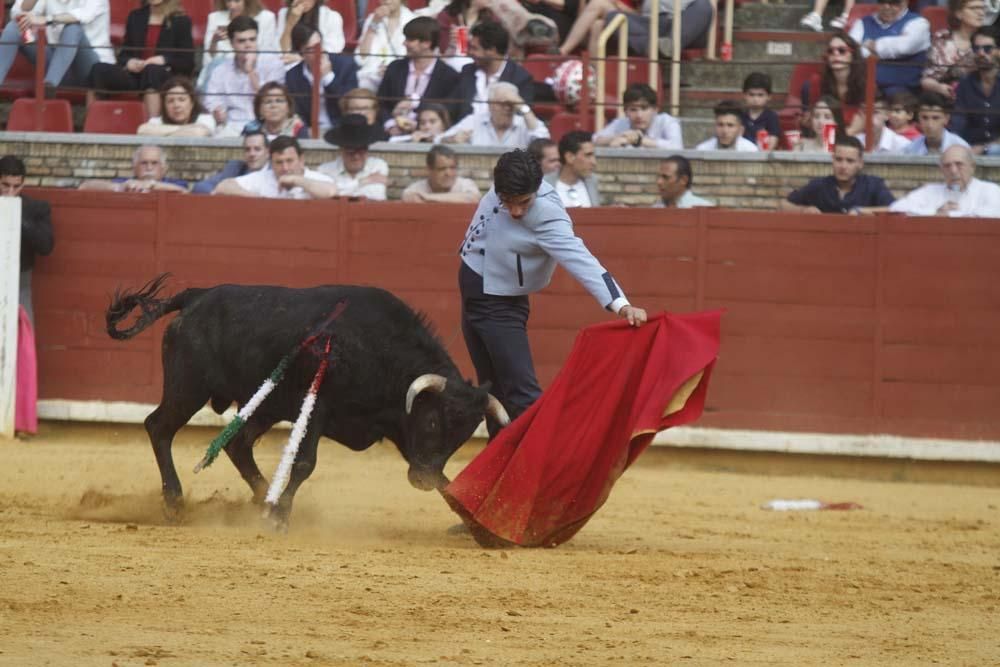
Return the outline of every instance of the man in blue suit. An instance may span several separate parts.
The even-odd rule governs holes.
[[[645,310],[632,306],[611,274],[588,250],[581,239],[574,234],[572,223],[555,189],[543,181],[541,168],[537,160],[526,151],[518,149],[501,155],[494,169],[494,186],[482,199],[473,217],[459,251],[462,260],[459,273],[459,283],[462,299],[462,329],[469,353],[477,372],[479,385],[491,381],[492,391],[513,419],[529,407],[541,393],[534,370],[526,329],[530,308],[528,295],[547,286],[558,262],[605,308],[637,327],[648,319]],[[498,425],[489,423],[490,433],[494,433]]]
[[[316,29],[300,22],[293,28],[291,37],[293,49],[302,55],[302,60],[288,71],[285,76],[285,83],[294,101],[296,114],[308,125],[312,125],[312,99],[313,81],[311,69],[312,55],[316,49],[322,49],[322,37]],[[358,87],[357,64],[352,56],[340,54],[324,54],[328,57],[321,58],[320,70],[323,99],[319,121],[321,134],[338,124],[341,114],[339,99],[347,92]]]

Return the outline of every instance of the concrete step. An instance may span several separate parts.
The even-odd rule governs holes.
[[[765,60],[779,62],[786,62],[790,59],[798,62],[821,59],[828,39],[827,34],[792,30],[756,30],[734,30],[733,56],[735,60]]]
[[[765,4],[755,2],[753,3],[745,3],[736,9],[734,13],[734,27],[741,30],[745,29],[772,30],[805,30],[799,26],[800,19],[811,10],[811,3],[789,4],[770,3]],[[828,13],[833,11],[828,9]]]
[[[768,73],[772,78],[776,91],[784,90],[796,64],[794,60],[785,57],[779,61],[749,61],[739,62],[705,61],[681,63],[681,81],[692,89],[741,87],[743,81],[749,73],[758,71]]]

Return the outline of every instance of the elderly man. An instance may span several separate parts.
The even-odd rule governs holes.
[[[250,131],[244,131],[243,136],[244,160],[229,160],[220,171],[195,184],[192,188],[192,192],[198,194],[211,194],[220,183],[225,180],[238,177],[264,168],[268,165],[269,155],[269,143],[267,137],[261,129]]]
[[[319,170],[333,180],[340,196],[361,197],[377,201],[385,201],[387,197],[386,188],[388,181],[389,168],[385,160],[369,155],[369,146],[379,140],[382,135],[382,129],[368,123],[366,118],[359,114],[349,114],[344,117],[339,125],[326,133],[324,137],[326,141],[339,147],[341,151],[337,159],[320,165]]]
[[[464,118],[458,123],[441,135],[441,143],[468,143],[474,145],[524,149],[533,139],[550,137],[548,129],[535,115],[513,84],[501,81],[490,85],[487,93],[489,104],[487,113],[475,113]]]
[[[288,136],[280,136],[270,143],[270,153],[271,169],[263,169],[235,178],[225,180],[213,191],[214,195],[225,195],[287,199],[328,199],[337,195],[337,189],[329,177],[321,173],[306,168],[301,147],[296,139]]]
[[[218,134],[229,136],[238,136],[243,127],[255,117],[253,105],[255,95],[262,84],[273,81],[284,82],[285,70],[284,64],[278,54],[258,54],[258,24],[254,19],[243,14],[233,19],[227,27],[227,34],[234,51],[234,57],[214,68],[206,84],[205,106],[212,114],[219,128]]]
[[[401,198],[404,202],[474,203],[479,201],[481,193],[475,182],[470,179],[457,176],[457,156],[454,151],[446,146],[436,145],[431,147],[426,158],[428,177],[414,182],[403,191]]]
[[[122,192],[150,192],[154,191],[185,192],[189,191],[187,181],[167,177],[168,165],[165,153],[161,147],[153,145],[145,145],[140,147],[133,153],[133,177],[117,177],[111,180],[97,179],[85,181],[78,187],[82,190],[96,190]]]
[[[713,202],[696,195],[690,190],[693,184],[693,175],[689,159],[679,155],[669,157],[661,162],[657,179],[657,185],[660,195],[660,200],[652,206],[658,208],[689,208],[714,206]]]
[[[1000,186],[974,178],[975,164],[972,150],[963,146],[953,146],[945,151],[940,160],[945,182],[928,184],[911,192],[891,205],[889,211],[918,216],[989,217],[1000,218]]]
[[[594,171],[596,167],[595,149],[591,133],[583,131],[571,131],[561,138],[558,148],[561,166],[558,171],[545,175],[543,180],[554,187],[565,208],[586,207],[596,207],[602,204],[596,175]]]
[[[793,191],[779,205],[779,210],[809,213],[845,213],[854,215],[869,214],[884,211],[895,199],[881,178],[861,173],[864,166],[863,156],[864,150],[859,139],[840,134],[836,139],[832,159],[832,175],[810,180],[805,187]]]
[[[879,59],[876,72],[877,85],[886,98],[898,92],[909,90],[915,93],[920,87],[920,80],[927,51],[930,47],[930,26],[928,20],[910,10],[906,0],[879,0],[878,11],[855,22],[849,32],[850,36],[862,46],[862,53],[866,57],[875,52]]]

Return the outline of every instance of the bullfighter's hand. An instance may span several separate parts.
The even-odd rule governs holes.
[[[625,304],[618,312],[620,318],[627,319],[630,325],[636,327],[640,326],[647,321],[647,314],[644,309]]]

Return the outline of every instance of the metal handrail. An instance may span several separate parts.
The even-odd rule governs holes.
[[[598,41],[597,88],[595,111],[596,115],[594,124],[595,132],[601,130],[604,126],[605,121],[606,93],[606,59],[607,43],[611,36],[617,32],[618,52],[618,87],[616,101],[619,117],[623,112],[620,101],[623,96],[626,85],[628,57],[628,26],[627,17],[623,14],[617,14],[600,33]],[[588,77],[585,70],[582,75],[585,82]],[[659,0],[652,0],[655,4]]]

